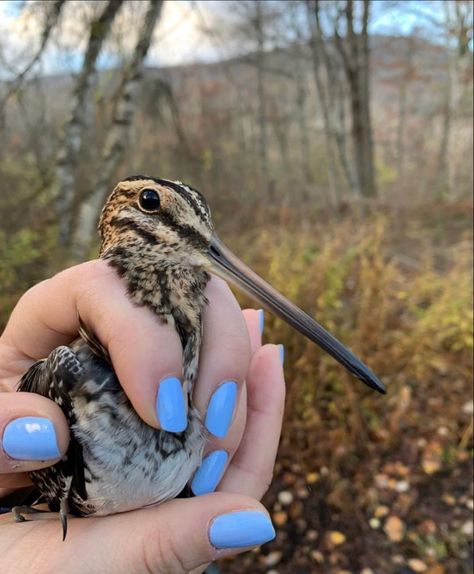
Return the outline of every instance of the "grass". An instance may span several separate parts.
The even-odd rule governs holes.
[[[310,488],[304,478],[315,471],[321,477],[304,500],[304,511],[279,529],[277,541],[269,548],[284,548],[283,557],[276,571],[294,572],[297,565],[316,568],[310,556],[316,547],[325,559],[316,569],[306,571],[337,573],[341,567],[357,572],[364,567],[372,567],[375,572],[398,572],[391,562],[394,555],[417,556],[429,565],[442,565],[443,572],[463,572],[468,538],[461,533],[453,508],[447,509],[440,501],[443,494],[459,491],[456,501],[469,498],[469,455],[472,448],[472,424],[467,402],[472,398],[473,311],[472,311],[472,244],[469,209],[454,207],[444,220],[425,206],[420,212],[412,211],[402,222],[381,209],[370,215],[352,213],[322,223],[316,217],[313,225],[308,220],[302,225],[289,221],[283,228],[277,220],[242,234],[231,235],[229,243],[258,272],[330,330],[362,357],[382,379],[388,388],[387,396],[376,395],[350,376],[329,357],[277,319],[266,315],[265,339],[286,344],[286,372],[288,385],[286,416],[275,482],[265,502],[270,509],[278,509],[277,491],[288,488],[285,477],[293,475],[292,483]],[[407,534],[400,543],[388,540],[383,531],[383,520],[378,530],[367,525],[376,508],[383,503],[406,524]],[[228,571],[266,571],[255,554],[228,565]],[[323,534],[332,530],[342,531],[350,542],[336,551],[328,547]],[[438,524],[436,531],[428,536],[418,533],[418,526],[429,518]],[[314,528],[319,534],[318,543],[305,544],[305,532]],[[376,476],[386,476],[389,487],[377,487]],[[408,492],[398,492],[396,484],[402,480],[408,483]],[[462,509],[455,512],[464,517],[470,511],[460,502]],[[372,556],[369,544],[377,545],[379,552]],[[253,304],[241,297],[243,305]]]
[[[470,513],[467,507],[471,474],[472,422],[468,407],[471,392],[473,337],[472,284],[472,206],[439,204],[395,211],[378,204],[364,211],[353,208],[332,216],[310,209],[303,214],[288,207],[257,212],[228,221],[217,213],[219,235],[252,268],[318,320],[366,361],[387,385],[388,395],[377,395],[349,376],[338,364],[275,317],[266,314],[265,340],[284,344],[288,395],[284,426],[274,483],[264,502],[273,514],[280,512],[277,540],[259,553],[250,553],[222,565],[225,572],[267,572],[262,556],[276,550],[282,553],[277,569],[278,574],[293,572],[358,572],[366,567],[383,574],[398,572],[409,556],[421,558],[437,574],[457,574],[469,571],[468,550],[470,539],[461,528]],[[51,273],[61,254],[55,253],[54,228],[5,234],[0,246],[0,324],[6,322],[9,312],[24,289]],[[406,534],[398,543],[390,540],[384,531],[385,517],[375,529],[369,523],[382,505],[404,522]],[[295,502],[288,509],[280,509],[276,494],[283,488],[295,492]],[[326,536],[329,531],[342,531],[347,541],[334,549]],[[397,491],[400,481],[408,483],[407,491]],[[255,304],[239,296],[242,305]],[[283,522],[281,512],[288,514]]]

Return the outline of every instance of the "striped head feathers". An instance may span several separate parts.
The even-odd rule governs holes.
[[[138,256],[143,248],[149,253],[152,249],[157,257],[161,255],[174,259],[176,263],[182,259],[189,265],[205,266],[207,260],[204,256],[209,247],[213,233],[213,226],[209,207],[206,200],[200,192],[180,182],[140,175],[130,177],[118,183],[110,195],[102,211],[99,226],[99,231],[102,239],[101,256],[106,258],[111,249],[116,252],[125,247],[134,248]]]

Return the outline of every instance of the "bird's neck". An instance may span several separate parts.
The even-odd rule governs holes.
[[[177,256],[176,250],[164,248],[161,252],[156,249],[151,249],[146,246],[138,250],[136,246],[116,245],[100,253],[102,257],[114,268],[127,284],[129,295],[134,302],[149,308],[167,322],[173,322],[184,345],[187,334],[200,328],[201,318],[201,311],[205,301],[204,290],[209,278],[208,273],[185,258]]]

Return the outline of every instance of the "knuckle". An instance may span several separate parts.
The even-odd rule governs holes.
[[[103,304],[113,291],[114,294],[116,285],[120,280],[111,267],[104,260],[93,260],[76,267],[78,278],[76,285],[77,291],[77,304],[79,309],[83,308],[94,309],[94,315],[99,315],[98,319],[103,320],[105,316],[105,308]],[[123,286],[123,291],[125,294],[125,286]]]
[[[39,295],[45,290],[47,290],[49,285],[50,285],[51,279],[46,279],[41,281],[30,288],[21,296],[17,305],[18,307],[20,306],[29,305],[37,300]]]
[[[250,344],[248,338],[246,337],[239,331],[232,329],[229,332],[226,338],[223,342],[223,350],[222,357],[232,357],[233,363],[245,365],[246,368],[250,360]]]
[[[220,277],[211,273],[211,278],[205,290],[208,291],[208,296],[212,298],[217,293],[224,293],[226,296],[234,298],[231,290],[226,281]]]
[[[107,262],[101,259],[95,259],[79,265],[75,268],[82,280],[87,283],[102,283],[113,276],[113,270],[107,263]]]
[[[260,489],[260,498],[261,498],[268,492],[273,481],[273,468],[271,469],[266,471],[261,475],[260,480],[261,484]]]
[[[274,467],[273,462],[259,465],[258,467],[252,466],[242,460],[234,459],[232,463],[239,472],[242,478],[242,484],[248,485],[242,492],[255,499],[260,500],[270,488],[273,480]]]
[[[166,529],[161,528],[149,534],[143,542],[143,562],[146,574],[187,574],[191,570],[193,566],[187,563],[183,557],[178,543],[175,538],[172,532],[166,532]],[[150,539],[154,540],[154,544],[150,544]]]

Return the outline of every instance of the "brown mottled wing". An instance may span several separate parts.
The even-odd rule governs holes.
[[[78,382],[83,374],[83,368],[76,354],[68,346],[61,346],[52,351],[48,358],[36,362],[25,374],[20,381],[17,391],[35,393],[46,397],[54,401],[61,409],[65,415],[70,427],[76,422],[70,396],[70,392]],[[52,510],[58,510],[60,502],[72,490],[83,499],[87,499],[84,474],[84,465],[81,445],[71,436],[69,447],[65,457],[54,466],[29,473],[32,481],[49,504]]]

